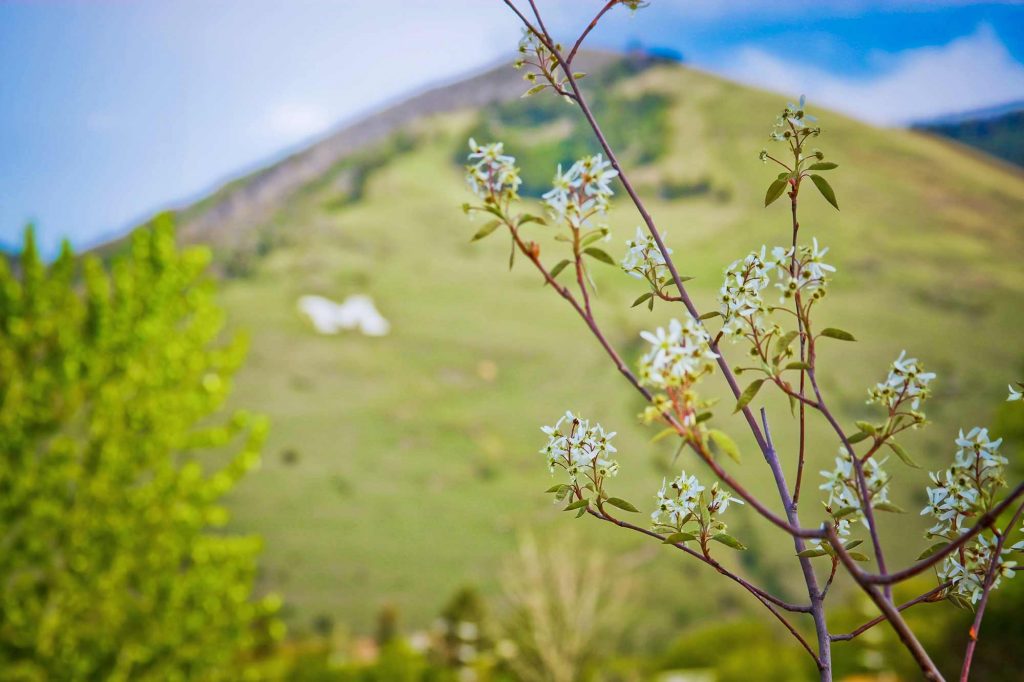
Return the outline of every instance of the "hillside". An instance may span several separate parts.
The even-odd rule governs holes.
[[[943,136],[997,157],[1024,168],[1024,103],[1018,102],[1008,106],[1009,110],[998,110],[991,112],[980,112],[974,116],[968,115],[916,125],[916,129]]]
[[[560,515],[542,492],[551,483],[542,461],[540,427],[572,407],[619,431],[621,495],[648,510],[672,455],[667,443],[649,444],[653,432],[635,424],[640,404],[567,308],[525,266],[508,273],[506,240],[497,237],[472,245],[467,240],[475,230],[458,208],[467,198],[461,174],[467,136],[502,138],[523,163],[526,191],[539,193],[558,163],[595,148],[570,106],[548,98],[518,99],[524,85],[508,67],[424,96],[434,105],[400,107],[273,167],[238,181],[182,214],[184,237],[214,244],[226,275],[223,297],[233,327],[249,333],[250,359],[237,382],[234,404],[271,415],[273,426],[263,468],[246,479],[232,498],[235,528],[260,532],[266,543],[261,586],[284,593],[293,627],[301,631],[323,616],[353,630],[368,631],[381,604],[396,603],[407,625],[427,625],[456,588],[471,583],[490,590],[519,527],[549,534],[579,533],[626,552],[622,573],[636,578],[638,602],[667,604],[633,625],[636,639],[683,624],[717,600],[727,612],[742,608],[746,598],[698,567],[630,535]],[[826,132],[819,145],[842,167],[832,175],[842,213],[811,197],[803,214],[804,231],[826,244],[839,271],[821,319],[856,333],[860,343],[824,350],[824,386],[846,419],[864,417],[866,388],[885,376],[887,364],[905,347],[940,374],[929,414],[936,424],[904,441],[918,459],[933,469],[952,456],[955,429],[987,422],[1021,360],[1024,236],[1024,179],[1003,166],[917,132],[876,129],[828,112],[818,112]],[[764,190],[774,173],[756,160],[782,99],[670,63],[641,64],[602,57],[592,61],[586,87],[600,92],[598,110],[630,168],[704,307],[714,300],[724,266],[750,249],[784,240],[788,223],[784,207],[761,208]],[[369,293],[393,326],[389,337],[319,336],[295,312],[298,297],[316,293],[339,300],[352,293]],[[637,356],[637,333],[682,313],[667,308],[629,310],[639,285],[615,268],[601,267],[596,307],[611,337],[631,362]],[[781,591],[799,582],[784,542],[742,508],[730,513],[735,534],[756,551],[727,557]],[[893,561],[907,561],[924,547],[919,517],[912,512],[887,528]],[[927,473],[894,464],[897,502],[912,511],[920,506]],[[622,200],[612,214],[613,239],[606,247],[617,258],[640,220]],[[747,458],[734,472],[754,490],[770,495],[765,468],[741,438]],[[814,497],[817,473],[835,454],[835,443],[816,425],[808,500]],[[791,443],[784,405],[769,400],[779,442]],[[544,252],[555,263],[558,244],[541,236]],[[707,478],[707,471],[685,455],[680,463]],[[807,503],[804,521],[815,522],[815,504]],[[721,419],[738,436],[740,424]]]

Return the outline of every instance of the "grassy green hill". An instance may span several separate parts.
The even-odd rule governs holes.
[[[653,432],[636,424],[640,403],[567,307],[523,265],[508,273],[505,239],[468,244],[474,229],[458,208],[466,199],[460,164],[468,134],[502,137],[524,164],[528,189],[538,190],[559,161],[594,148],[570,106],[541,97],[517,100],[523,85],[503,71],[476,79],[504,94],[411,116],[372,143],[339,155],[249,211],[229,210],[254,177],[243,179],[185,214],[188,238],[213,241],[228,275],[222,294],[233,326],[251,336],[251,358],[238,380],[234,404],[271,415],[273,426],[263,467],[244,481],[232,498],[235,528],[262,533],[266,544],[261,585],[284,593],[294,628],[308,628],[319,615],[364,632],[382,603],[398,604],[406,625],[426,625],[455,588],[474,583],[489,591],[519,527],[556,535],[576,533],[623,552],[619,570],[636,581],[637,603],[668,605],[645,613],[633,632],[645,633],[685,622],[706,611],[743,609],[748,598],[684,557],[609,527],[559,514],[542,491],[551,484],[542,459],[540,427],[572,407],[617,430],[623,471],[615,486],[645,510],[669,465],[670,444],[649,444]],[[825,348],[823,386],[846,420],[867,416],[866,388],[883,377],[889,362],[905,347],[940,374],[929,414],[936,424],[904,441],[920,461],[937,468],[952,455],[951,439],[957,428],[987,423],[1009,380],[1021,370],[1024,286],[1024,177],[926,135],[871,127],[820,111],[826,133],[820,144],[841,167],[832,177],[843,211],[838,214],[816,196],[804,202],[803,231],[827,244],[839,270],[821,320],[852,331],[861,342]],[[614,61],[608,72],[584,82],[605,89],[598,106],[679,261],[704,307],[714,299],[724,266],[753,248],[786,240],[788,219],[782,204],[762,209],[763,191],[774,173],[756,160],[782,99],[670,63],[641,68]],[[297,297],[313,293],[340,299],[351,293],[369,293],[394,327],[389,337],[318,336],[296,312]],[[726,557],[775,588],[795,595],[800,580],[787,541],[742,507],[731,513],[733,529],[753,551]],[[681,309],[629,310],[640,285],[615,268],[599,266],[597,311],[615,342],[635,361],[638,330],[664,323]],[[919,517],[914,512],[887,524],[884,536],[895,564],[913,558],[924,545]],[[803,522],[816,522],[816,472],[833,457],[837,446],[820,425],[814,425]],[[772,500],[768,471],[736,420],[722,418],[748,454],[734,475]],[[913,511],[920,506],[927,473],[894,463],[896,502]],[[613,240],[607,248],[618,258],[640,220],[622,200],[612,214]],[[765,392],[780,443],[792,444],[785,406]],[[203,215],[224,215],[236,237],[197,228]],[[557,262],[558,244],[538,230],[546,259]],[[688,454],[680,464],[708,475]]]

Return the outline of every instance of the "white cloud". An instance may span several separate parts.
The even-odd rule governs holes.
[[[333,118],[326,108],[308,103],[289,102],[276,105],[268,113],[258,127],[260,132],[287,142],[296,142],[325,132],[333,122]]]
[[[943,46],[912,49],[893,54],[875,53],[870,60],[881,68],[876,75],[861,77],[840,76],[816,67],[774,56],[758,48],[744,48],[732,59],[715,70],[737,80],[792,95],[806,94],[811,101],[874,123],[899,124],[1003,103],[1024,97],[1024,66],[1013,58],[991,27],[982,24],[973,34],[955,40]]]

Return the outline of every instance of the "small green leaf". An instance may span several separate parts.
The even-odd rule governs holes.
[[[812,181],[825,199],[839,211],[839,208],[834,191],[828,182],[822,176],[815,174],[810,175]]]
[[[920,554],[917,558],[918,561],[923,560],[928,558],[932,556],[939,551],[946,547],[950,543],[946,542],[940,542],[930,546]]]
[[[723,452],[736,462],[741,463],[741,456],[737,445],[729,436],[722,431],[717,429],[712,429],[708,431],[708,436],[713,443]]]
[[[526,91],[521,97],[524,98],[531,96],[539,92],[548,86],[545,82],[544,84],[540,84],[533,87]]]
[[[906,513],[904,509],[895,504],[886,502],[879,503],[873,504],[873,508],[877,510],[884,511],[892,513]]]
[[[738,550],[744,550],[747,548],[739,541],[730,535],[723,533],[719,533],[710,538],[731,548]]]
[[[768,188],[765,197],[765,208],[782,196],[788,184],[788,180],[779,178],[772,182]]]
[[[833,513],[833,517],[836,519],[840,519],[857,511],[859,511],[857,507],[850,506],[841,508]]]
[[[870,561],[870,558],[866,555],[860,552],[848,552],[849,556],[855,561],[864,562]]]
[[[702,321],[715,318],[721,316],[721,312],[716,311],[706,313],[702,314],[698,319]]]
[[[877,429],[874,425],[869,422],[865,421],[856,421],[855,424],[861,432],[863,432],[873,436],[877,434]]]
[[[808,167],[808,170],[817,171],[825,171],[834,169],[838,167],[838,164],[831,162],[819,162],[813,164]]]
[[[922,467],[915,461],[913,459],[901,445],[891,440],[888,440],[887,444],[899,458],[903,463],[911,467],[920,469]]]
[[[785,367],[786,370],[808,370],[812,369],[811,365],[805,362],[798,361],[794,361],[787,364]]]
[[[570,263],[570,261],[566,259],[563,259],[556,264],[550,272],[551,279],[555,279]]]
[[[654,296],[653,292],[648,292],[637,298],[630,307],[635,307],[643,303]]]
[[[596,247],[591,247],[584,249],[583,253],[597,260],[610,265],[616,265],[616,263],[612,257],[604,251]]]
[[[565,507],[563,511],[568,511],[586,508],[588,505],[588,500],[584,499],[580,499],[571,503]]]
[[[597,231],[585,237],[581,241],[581,246],[587,246],[598,241],[599,241],[605,237],[604,231]]]
[[[713,413],[709,411],[705,411],[697,415],[695,419],[696,423],[701,423],[710,419],[713,417]]]
[[[820,336],[846,341],[856,341],[855,337],[850,333],[840,329],[828,327],[824,329],[820,332]]]
[[[554,493],[559,492],[562,488],[570,487],[565,484],[556,484],[545,491],[545,493]]]
[[[639,510],[633,505],[627,501],[616,497],[611,497],[607,499],[607,503],[625,511],[635,513],[639,513]]]
[[[951,592],[947,595],[947,599],[958,608],[968,611],[973,612],[974,610],[973,604],[963,596],[957,593]]]
[[[812,548],[801,551],[797,555],[798,557],[807,558],[814,558],[828,555],[824,549],[816,548]]]
[[[650,442],[655,443],[668,437],[672,435],[678,435],[678,432],[673,428],[665,428],[653,437]]]
[[[794,340],[799,336],[800,332],[796,330],[793,330],[780,337],[777,341],[775,347],[775,354],[780,355],[785,352]]]
[[[860,539],[856,539],[849,542],[845,544],[845,548],[848,550],[852,549],[858,546],[864,542]]]
[[[499,220],[491,220],[480,228],[471,239],[471,241],[476,241],[482,239],[495,231],[503,222]]]
[[[854,434],[847,437],[847,441],[852,444],[858,443],[863,441],[870,437],[870,435],[863,431],[859,431]]]
[[[547,225],[547,221],[542,217],[530,214],[525,214],[520,217],[518,223],[520,227],[529,223],[537,223],[543,225]]]
[[[757,379],[747,386],[747,387],[738,398],[734,411],[735,414],[747,406],[756,395],[765,381],[765,379]]]
[[[683,542],[695,540],[697,538],[694,534],[686,532],[678,532],[669,535],[663,540],[663,544],[678,544]]]

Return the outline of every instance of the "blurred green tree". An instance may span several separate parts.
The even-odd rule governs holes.
[[[171,221],[164,216],[134,234],[129,247],[105,264],[96,255],[77,260],[67,245],[51,265],[41,261],[30,227],[19,259],[0,258],[0,678],[24,680],[124,680],[237,679],[255,650],[282,635],[275,598],[251,599],[259,538],[228,535],[215,530],[226,524],[227,512],[217,502],[258,459],[267,424],[260,417],[222,412],[232,376],[245,354],[240,338],[222,344],[223,316],[215,301],[213,282],[204,274],[210,257],[204,249],[177,250]],[[206,472],[196,454],[214,448],[222,467]]]

